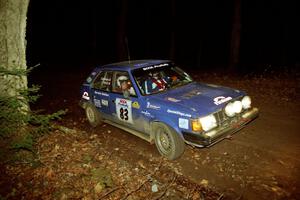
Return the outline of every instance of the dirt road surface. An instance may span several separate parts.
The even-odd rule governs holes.
[[[91,128],[85,120],[84,111],[77,105],[80,98],[79,89],[82,82],[90,72],[91,68],[82,69],[64,72],[59,70],[48,72],[41,71],[32,75],[33,82],[43,86],[41,91],[43,96],[36,107],[46,108],[49,112],[68,107],[69,112],[65,117],[63,124],[68,127],[83,130],[90,135],[97,135],[98,139],[104,142],[107,151],[120,150],[115,156],[127,163],[140,163],[146,168],[155,162],[162,160],[169,169],[193,182],[208,185],[228,199],[300,199],[300,132],[299,73],[295,72],[269,73],[239,77],[215,73],[205,73],[198,71],[192,71],[192,76],[199,81],[227,86],[247,91],[253,100],[253,106],[260,108],[260,116],[232,137],[221,142],[209,148],[193,148],[188,145],[183,156],[175,161],[168,161],[163,159],[154,146],[132,135],[109,125],[104,125],[95,129]]]

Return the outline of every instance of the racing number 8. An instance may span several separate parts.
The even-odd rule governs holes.
[[[122,120],[126,120],[127,122],[128,118],[128,110],[125,108],[126,109],[120,108],[120,117]]]

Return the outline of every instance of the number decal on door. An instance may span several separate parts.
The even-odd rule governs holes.
[[[127,108],[125,108],[121,107],[120,110],[120,117],[122,120],[126,120],[127,122],[128,118],[128,112]]]
[[[115,102],[116,104],[116,112],[119,120],[130,123],[133,123],[132,118],[132,101],[130,100],[125,99],[117,98]]]

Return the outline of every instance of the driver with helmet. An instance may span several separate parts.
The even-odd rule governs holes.
[[[122,75],[117,78],[117,92],[121,92],[123,93],[127,91],[131,95],[135,95],[135,92],[133,87],[132,86],[131,82],[127,76]]]

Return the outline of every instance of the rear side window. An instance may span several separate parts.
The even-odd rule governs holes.
[[[93,83],[93,88],[98,90],[109,91],[107,92],[111,91],[112,73],[111,71],[102,71],[96,78]]]

